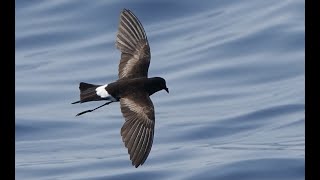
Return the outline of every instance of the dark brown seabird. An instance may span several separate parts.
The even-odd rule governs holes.
[[[119,79],[117,81],[103,85],[97,85],[81,82],[79,86],[80,92],[80,101],[73,102],[72,104],[94,101],[107,100],[108,102],[94,109],[81,112],[75,116],[78,116],[88,112],[91,112],[101,107],[111,103],[120,101],[120,106],[125,122],[121,129],[121,134],[123,142],[128,149],[128,154],[130,154],[130,159],[136,168],[144,163],[150,153],[153,142],[155,121],[155,114],[153,104],[149,96],[160,90],[165,90],[169,93],[166,82],[163,78],[159,77],[148,78],[148,72],[151,56],[150,49],[146,34],[142,25],[136,16],[129,9],[123,9],[120,16],[120,20],[116,42],[116,46],[121,52],[121,57],[118,72]]]

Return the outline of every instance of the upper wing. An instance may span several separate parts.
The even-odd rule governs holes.
[[[150,53],[150,49],[146,34],[142,25],[136,16],[129,10],[123,9],[120,16],[120,21],[117,35],[116,44],[117,48],[121,51],[121,58],[119,66],[119,74],[118,72],[119,79],[124,78],[128,78],[147,77],[150,60],[151,56]]]
[[[132,165],[136,167],[143,164],[147,158],[151,150],[154,134],[155,117],[154,112],[154,108],[153,104],[151,100],[147,94],[141,94],[136,94],[137,96],[133,98],[124,97],[120,99],[121,111],[125,119],[125,123],[123,125],[121,129],[121,133],[122,139],[128,149],[128,153],[130,154],[130,160],[132,161]]]

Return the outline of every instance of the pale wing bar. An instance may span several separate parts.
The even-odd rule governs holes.
[[[148,70],[150,62],[150,50],[146,34],[142,25],[138,19],[130,10],[124,9],[121,13],[119,27],[116,41],[116,45],[118,49],[122,52],[119,67],[119,79],[124,78],[128,78],[147,77]]]
[[[149,97],[141,104],[139,104],[133,100],[126,98],[120,99],[121,106],[121,110],[126,121],[121,129],[121,133],[122,139],[128,149],[128,153],[130,154],[130,160],[132,161],[132,165],[136,167],[143,164],[147,158],[151,150],[154,134],[154,108],[152,103]]]

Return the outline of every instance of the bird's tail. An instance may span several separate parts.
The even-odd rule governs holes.
[[[96,88],[102,85],[97,85],[81,82],[79,86],[80,92],[80,101],[73,102],[72,104],[88,102],[89,101],[94,101],[105,100],[96,94]]]

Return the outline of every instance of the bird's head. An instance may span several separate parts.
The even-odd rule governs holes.
[[[168,94],[169,93],[169,89],[167,88],[165,79],[164,79],[160,77],[153,77],[155,78],[150,78],[150,81],[149,81],[151,84],[152,85],[148,87],[150,87],[149,94],[151,95],[156,92],[161,90],[165,90]]]
[[[164,79],[160,77],[158,77],[159,79],[161,90],[165,90],[168,94],[169,93],[169,89],[167,88],[165,79]]]

